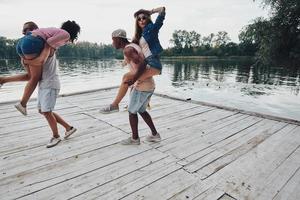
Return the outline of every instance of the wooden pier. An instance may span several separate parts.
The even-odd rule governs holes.
[[[162,200],[166,199],[245,200],[300,200],[300,127],[298,122],[222,108],[189,101],[183,101],[158,95],[154,95],[151,100],[151,114],[159,132],[162,137],[162,141],[158,143],[150,143],[144,142],[144,137],[151,132],[141,118],[139,118],[139,127],[142,144],[138,146],[123,146],[119,144],[120,140],[127,138],[131,133],[128,121],[128,113],[122,107],[127,104],[128,97],[122,103],[120,112],[109,114],[99,114],[99,108],[112,100],[116,93],[116,88],[60,97],[57,102],[56,111],[79,130],[75,134],[55,147],[48,149],[45,146],[50,138],[51,132],[46,121],[36,110],[36,101],[31,101],[29,105],[29,115],[25,117],[15,110],[12,103],[0,104],[0,200],[18,199],[41,200],[57,199],[61,200],[70,199],[101,199],[105,200],[122,199],[145,199]]]

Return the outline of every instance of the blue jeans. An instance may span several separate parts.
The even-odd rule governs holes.
[[[149,57],[145,58],[146,63],[151,67],[159,70],[160,72],[162,69],[162,65],[160,61],[160,59],[158,55],[150,55],[152,56],[147,56]]]
[[[134,114],[141,113],[145,112],[150,99],[154,91],[139,91],[134,88],[131,92],[130,95],[130,97],[128,109],[129,113]]]
[[[30,32],[28,34],[21,38],[18,42],[16,47],[17,53],[21,56],[32,54],[40,55],[44,47],[45,42],[42,37],[36,36],[32,36]]]

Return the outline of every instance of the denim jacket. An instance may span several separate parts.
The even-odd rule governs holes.
[[[159,41],[158,36],[159,31],[163,24],[163,22],[165,18],[165,12],[161,12],[158,16],[155,22],[156,23],[149,23],[143,30],[142,35],[148,44],[152,55],[159,55],[163,50],[163,49]]]

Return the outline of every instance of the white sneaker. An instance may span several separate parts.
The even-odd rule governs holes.
[[[125,139],[120,142],[122,145],[140,145],[140,138],[136,139],[136,140],[131,137],[130,137],[126,139]]]
[[[27,111],[26,107],[24,107],[20,104],[22,103],[19,103],[15,105],[15,108],[25,116],[27,115]]]
[[[61,140],[61,139],[59,136],[58,138],[52,137],[49,142],[46,146],[48,148],[50,148],[56,146]]]
[[[70,130],[65,132],[65,134],[64,139],[68,139],[71,135],[77,131],[77,129],[73,127],[72,126]]]
[[[108,114],[116,112],[119,112],[119,107],[118,106],[116,107],[112,106],[112,104],[106,106],[102,108],[101,108],[99,112],[103,114]]]
[[[146,139],[145,140],[149,142],[160,142],[161,140],[160,134],[158,133],[155,135],[151,135],[153,134],[146,136]]]

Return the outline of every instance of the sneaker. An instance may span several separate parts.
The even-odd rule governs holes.
[[[115,112],[119,112],[119,107],[118,106],[116,107],[112,106],[112,104],[109,105],[100,109],[100,113],[107,114]]]
[[[58,138],[52,137],[49,142],[46,146],[48,148],[50,148],[56,146],[61,140],[61,139],[59,136]]]
[[[65,132],[65,134],[64,139],[68,139],[73,133],[77,131],[77,129],[73,127],[72,126],[70,130]]]
[[[153,134],[146,136],[146,139],[145,140],[149,142],[160,142],[161,140],[160,134],[158,133],[155,135],[151,135]]]
[[[136,140],[131,137],[130,137],[126,139],[125,139],[120,142],[122,145],[140,145],[140,138],[136,139]]]
[[[22,103],[19,103],[15,105],[15,108],[25,116],[27,115],[27,111],[26,107],[24,107],[20,104]]]

